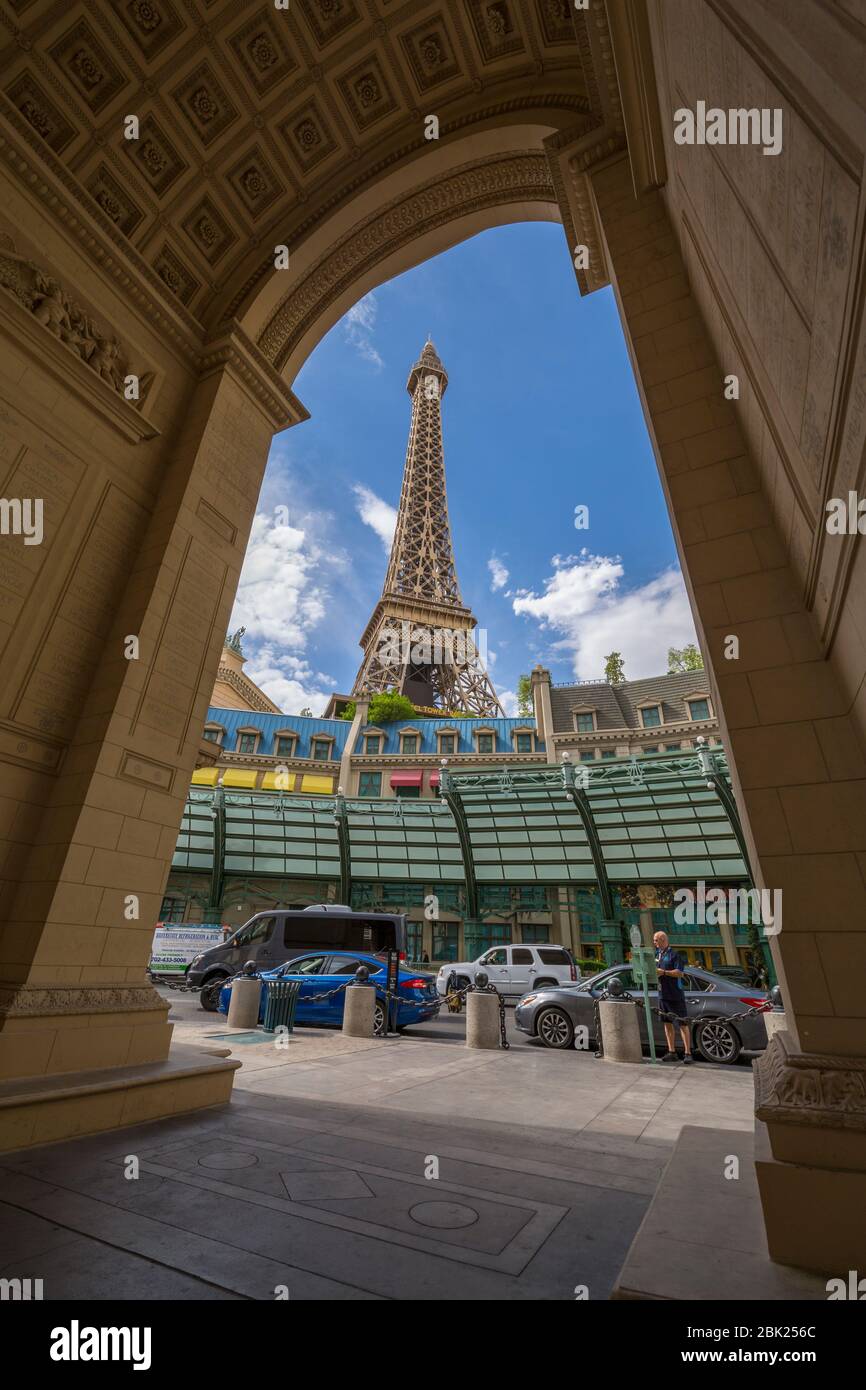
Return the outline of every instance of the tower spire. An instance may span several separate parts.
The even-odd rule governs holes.
[[[412,399],[412,413],[397,522],[382,594],[360,642],[365,654],[355,682],[353,694],[397,689],[423,708],[460,709],[483,716],[503,713],[474,641],[475,617],[462,603],[454,559],[447,505],[442,437],[441,402],[448,385],[448,374],[429,336],[410,372],[406,387]]]

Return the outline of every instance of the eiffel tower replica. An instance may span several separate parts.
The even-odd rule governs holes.
[[[476,618],[462,602],[455,567],[446,496],[441,414],[441,401],[448,384],[447,374],[429,338],[409,375],[407,389],[412,399],[412,415],[397,523],[382,594],[360,640],[364,656],[353,687],[353,695],[394,690],[407,696],[421,713],[460,712],[483,716],[503,715],[503,711],[473,640]]]

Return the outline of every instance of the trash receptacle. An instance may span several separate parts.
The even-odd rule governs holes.
[[[263,1028],[267,1032],[275,1032],[278,1027],[285,1027],[288,1032],[292,1033],[296,1003],[301,983],[297,981],[267,981]]]

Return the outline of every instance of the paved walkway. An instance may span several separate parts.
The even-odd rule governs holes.
[[[749,1068],[660,1068],[604,1063],[579,1052],[555,1053],[533,1046],[483,1054],[410,1037],[357,1041],[304,1029],[281,1055],[270,1043],[234,1048],[243,1061],[231,1106],[5,1157],[0,1162],[0,1277],[43,1278],[45,1298],[140,1298],[271,1299],[282,1285],[294,1299],[573,1299],[576,1286],[587,1285],[590,1298],[607,1299],[683,1123],[752,1130],[752,1082]],[[177,1033],[225,1031],[222,1019],[190,1017]],[[126,1178],[130,1155],[138,1159],[139,1177]]]

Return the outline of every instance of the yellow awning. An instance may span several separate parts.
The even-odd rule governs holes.
[[[223,786],[228,787],[251,789],[255,789],[258,774],[255,770],[229,769],[223,774]]]
[[[302,777],[301,791],[306,793],[315,794],[332,794],[333,790],[333,779],[329,777],[307,774]]]
[[[214,767],[205,767],[196,770],[193,774],[191,780],[193,785],[204,786],[215,786],[218,778],[218,769]]]
[[[278,773],[271,771],[267,771],[264,775],[262,783],[262,789],[280,791],[294,791],[296,773],[293,772],[285,773]]]

